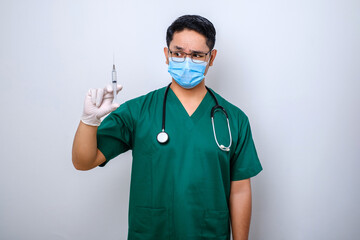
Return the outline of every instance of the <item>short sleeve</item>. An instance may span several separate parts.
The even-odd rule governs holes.
[[[127,103],[123,103],[120,107],[111,113],[103,120],[98,128],[97,133],[97,148],[105,155],[106,161],[102,164],[98,166],[102,167],[105,166],[109,161],[117,156],[122,153],[132,148],[133,122],[132,116]]]
[[[252,136],[250,125],[248,118],[245,115],[245,119],[240,123],[240,129],[238,139],[234,153],[231,160],[231,170],[230,177],[231,181],[235,181],[240,180],[247,179],[257,175],[261,170],[262,172],[262,167],[257,154]]]

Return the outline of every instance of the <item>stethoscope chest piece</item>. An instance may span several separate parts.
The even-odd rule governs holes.
[[[168,142],[169,138],[168,134],[163,130],[157,135],[157,141],[162,144],[164,144]]]
[[[211,112],[211,118],[213,130],[215,141],[218,147],[223,151],[229,152],[232,143],[232,139],[229,121],[228,115],[224,108],[218,104],[218,102],[213,92],[207,87],[206,88],[213,98],[216,104],[215,105],[212,109]],[[229,134],[230,141],[229,142],[229,146],[220,145],[217,140],[215,127],[214,120],[214,115],[216,111],[222,111],[225,116],[227,120],[227,122]],[[168,142],[169,140],[169,136],[165,131],[165,124],[166,108],[166,104],[167,94],[169,90],[171,83],[167,86],[167,87],[165,91],[163,103],[162,125],[162,131],[156,136],[157,140],[160,144],[164,144]]]

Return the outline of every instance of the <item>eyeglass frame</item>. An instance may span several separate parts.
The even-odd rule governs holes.
[[[183,61],[179,62],[180,61],[174,61],[177,62],[181,63],[184,62],[187,57],[187,55],[190,55],[190,58],[193,63],[200,64],[205,62],[209,62],[207,61],[195,62],[191,55],[194,54],[194,52],[190,53],[189,54],[182,51],[179,51],[179,53],[181,53],[185,54],[185,58],[184,56]],[[213,50],[213,49],[207,52],[208,53],[199,52],[195,51],[195,53],[202,54],[205,54],[205,58],[210,52],[210,56],[211,58],[211,53]],[[175,53],[169,49],[168,50],[168,55],[169,53],[171,54]],[[173,58],[170,54],[170,58],[172,59]]]

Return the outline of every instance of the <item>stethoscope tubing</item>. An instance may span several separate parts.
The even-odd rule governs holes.
[[[206,86],[205,86],[207,90],[211,95],[215,102],[215,106],[211,109],[211,114],[210,114],[214,136],[215,141],[219,148],[224,151],[230,151],[230,148],[232,144],[232,139],[229,120],[228,115],[225,109],[220,105],[219,105],[216,97],[212,91]],[[225,116],[226,116],[229,134],[230,138],[230,142],[228,147],[219,144],[216,135],[216,133],[214,121],[214,115],[216,111],[222,111]],[[157,135],[157,141],[162,144],[164,144],[168,142],[169,138],[168,134],[165,131],[165,127],[166,107],[166,102],[169,89],[171,85],[171,83],[166,87],[163,103],[162,124],[162,128],[161,132]]]

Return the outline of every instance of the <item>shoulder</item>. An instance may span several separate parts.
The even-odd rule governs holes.
[[[144,104],[148,103],[156,99],[163,97],[166,87],[163,87],[152,91],[148,93],[132,99],[127,101],[126,103],[127,105],[135,107],[136,106],[140,106]]]
[[[147,111],[160,103],[162,103],[166,87],[163,87],[152,91],[148,93],[129,100],[122,104],[129,111],[130,111],[131,115],[135,116],[139,115],[142,111]]]

